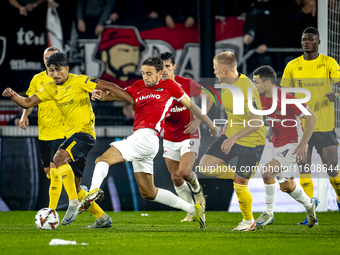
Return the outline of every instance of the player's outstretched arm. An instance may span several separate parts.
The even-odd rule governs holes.
[[[207,124],[210,130],[209,130],[211,134],[213,134],[215,137],[217,134],[217,127],[215,127],[213,123],[207,115],[202,115],[200,108],[193,102],[190,99],[186,94],[180,101],[184,106],[188,109],[199,119]]]
[[[132,96],[124,90],[115,84],[113,83],[102,80],[98,80],[98,82],[96,88],[97,89],[105,91],[106,90],[111,91],[114,95],[115,97],[120,98],[129,102],[133,105],[134,105],[134,100]],[[112,100],[114,100],[113,98]]]
[[[313,133],[315,126],[317,118],[315,114],[308,108],[308,111],[312,114],[310,115],[303,115],[305,116],[301,117],[305,119],[305,128],[304,133],[299,144],[295,150],[292,154],[293,155],[297,154],[296,155],[296,161],[297,163],[301,163],[306,162],[307,158],[307,144]]]
[[[104,91],[95,89],[91,91],[92,95],[91,98],[94,102],[97,99],[101,101],[109,101],[118,100],[118,101],[125,100],[119,97],[116,97],[111,91],[105,90]]]
[[[14,91],[10,88],[7,88],[3,91],[2,96],[5,97],[9,97],[18,105],[25,109],[33,107],[37,105],[42,102],[36,95],[32,95],[31,97],[24,97],[20,96]]]

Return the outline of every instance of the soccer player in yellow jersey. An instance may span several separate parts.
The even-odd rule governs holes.
[[[39,106],[38,115],[39,141],[39,146],[44,170],[48,178],[51,179],[49,190],[49,208],[56,210],[61,192],[62,188],[62,183],[60,175],[53,161],[53,157],[59,146],[65,139],[66,133],[66,129],[63,123],[63,118],[54,101],[42,102]],[[45,84],[53,81],[52,77],[49,76],[47,70],[46,70],[34,76],[26,93],[29,97],[41,90]],[[29,123],[28,116],[31,112],[33,108],[28,109],[24,109],[19,124],[20,127],[25,130]],[[47,60],[53,53],[60,52],[56,47],[48,47],[44,52],[43,57],[45,66],[47,69]]]
[[[65,225],[71,224],[79,213],[76,209],[80,201],[87,195],[85,190],[80,187],[80,183],[84,168],[71,168],[69,163],[73,162],[85,165],[88,154],[95,144],[95,134],[94,127],[95,119],[89,97],[88,93],[94,89],[107,90],[113,91],[116,96],[126,100],[134,104],[133,98],[126,92],[114,84],[106,81],[94,79],[84,75],[76,75],[69,72],[69,65],[67,56],[62,53],[53,53],[47,60],[48,72],[54,81],[45,85],[42,90],[27,98],[20,96],[10,88],[6,88],[2,96],[9,97],[19,105],[24,108],[30,108],[44,101],[53,100],[57,105],[63,117],[66,128],[66,135],[67,139],[63,141],[53,159],[53,161],[62,177],[62,181],[69,198],[69,206],[61,223]],[[110,227],[112,223],[111,219],[96,203],[92,203],[88,210],[98,219],[89,227],[93,228]]]
[[[262,110],[259,94],[253,83],[244,75],[237,72],[237,63],[236,56],[231,52],[228,51],[219,53],[215,56],[213,62],[215,75],[221,84],[230,84],[242,90],[244,97],[244,114],[237,115],[233,112],[240,109],[233,109],[233,95],[229,89],[222,89],[222,97],[223,105],[228,116],[227,128],[224,134],[214,143],[208,149],[199,164],[202,169],[221,166],[223,164],[229,164],[232,159],[237,160],[234,181],[234,189],[238,198],[240,209],[243,215],[243,221],[232,231],[253,231],[256,227],[256,223],[254,220],[252,212],[252,198],[248,187],[248,183],[251,176],[261,157],[265,143],[266,133],[262,116],[256,115],[251,112],[248,106],[248,88],[251,88],[252,94],[252,104],[255,109]]]
[[[309,164],[302,168],[303,173],[300,176],[300,183],[309,197],[313,197],[314,188],[309,167],[311,164],[311,158],[314,145],[318,153],[321,157],[323,165],[322,168],[326,167],[330,182],[334,189],[337,196],[338,205],[340,210],[340,178],[336,178],[338,174],[337,166],[338,162],[338,143],[334,129],[334,101],[339,100],[339,93],[332,93],[332,82],[340,86],[340,68],[336,60],[330,57],[318,53],[318,49],[320,42],[318,29],[311,27],[305,29],[302,35],[301,43],[304,54],[288,63],[284,71],[281,83],[281,87],[294,87],[308,89],[311,93],[311,99],[306,103],[317,117],[316,125],[312,136],[308,143],[307,162]],[[302,93],[296,93],[295,98],[303,98],[306,96]],[[306,220],[299,225],[307,225]]]

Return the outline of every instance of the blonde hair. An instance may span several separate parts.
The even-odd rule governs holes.
[[[237,65],[237,61],[236,57],[234,53],[230,51],[225,51],[216,55],[213,60],[217,62],[219,64],[228,66],[228,68],[232,69],[236,67]]]

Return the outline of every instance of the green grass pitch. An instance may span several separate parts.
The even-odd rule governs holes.
[[[168,254],[203,254],[207,255],[212,254],[283,254],[287,255],[294,254],[340,254],[340,216],[338,212],[318,213],[319,224],[310,229],[306,226],[300,226],[296,224],[305,218],[305,213],[275,213],[275,219],[274,224],[266,227],[262,230],[258,229],[252,232],[231,232],[242,219],[241,213],[214,212],[206,212],[207,226],[204,231],[200,231],[197,222],[181,223],[180,220],[185,217],[185,212],[171,211],[127,212],[107,212],[113,219],[112,228],[104,229],[84,229],[96,219],[87,212],[78,216],[75,222],[68,226],[60,226],[55,230],[46,231],[37,229],[34,222],[35,211],[13,211],[9,212],[0,212],[0,254],[64,254],[71,255],[86,254],[90,255],[95,254],[159,254],[163,255]],[[49,241],[54,238],[69,240],[74,240],[78,243],[89,243],[87,245],[50,246]],[[65,211],[59,211],[60,221],[64,215]],[[142,213],[148,213],[149,217],[141,216]],[[260,213],[254,213],[255,219]]]

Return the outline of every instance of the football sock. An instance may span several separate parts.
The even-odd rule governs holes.
[[[329,177],[329,180],[334,189],[335,192],[337,196],[337,200],[340,201],[340,172],[336,175],[338,176],[333,177]]]
[[[71,200],[75,200],[75,198],[78,202],[78,198],[75,183],[75,176],[71,167],[69,164],[64,164],[66,165],[63,165],[58,168],[62,181],[63,184],[69,199],[71,206]]]
[[[248,221],[252,219],[253,218],[252,209],[252,197],[247,185],[241,185],[234,182],[234,189],[238,198],[239,206],[241,211],[243,215],[243,219],[244,221]]]
[[[95,167],[93,174],[90,190],[90,191],[96,189],[100,188],[101,185],[106,176],[107,176],[109,168],[109,164],[107,162],[101,161],[96,164]]]
[[[46,177],[49,179],[51,179],[51,174],[50,176],[51,172],[50,171],[50,174],[47,174],[46,172]]]
[[[197,176],[195,172],[193,172],[194,176],[189,182],[186,182],[190,185],[191,189],[194,193],[198,193],[200,190],[200,185],[198,181]]]
[[[216,177],[220,179],[234,179],[235,175],[235,170],[234,170],[226,165],[225,164],[221,164],[218,169],[220,169],[217,176]]]
[[[196,210],[195,206],[190,204],[179,197],[175,195],[171,192],[167,190],[159,188],[158,187],[158,192],[154,200],[152,201],[156,202],[178,209],[180,209],[187,212],[191,215],[194,216],[196,212]]]
[[[300,184],[307,195],[308,197],[312,198],[314,193],[314,188],[313,181],[311,175],[312,174],[300,174]]]
[[[193,199],[192,198],[191,191],[189,187],[185,181],[184,182],[181,186],[178,187],[174,186],[176,192],[179,197],[189,203],[193,205],[194,203]]]
[[[58,170],[55,168],[50,168],[50,174],[51,178],[49,190],[49,205],[48,207],[53,209],[56,210],[62,189],[62,182],[61,177]]]
[[[272,215],[273,213],[274,206],[277,190],[277,184],[275,183],[273,184],[264,184],[265,198],[265,207],[264,212],[266,212]]]
[[[105,214],[103,210],[101,209],[97,203],[93,202],[92,202],[88,209],[86,210],[93,214],[96,218],[100,218],[101,217]],[[86,197],[87,193],[82,187],[81,189],[78,193],[78,201],[80,202]]]
[[[290,193],[288,193],[291,197],[302,204],[306,209],[310,209],[312,206],[311,200],[309,196],[305,193],[303,189],[300,185],[296,183],[296,187],[295,190]]]

